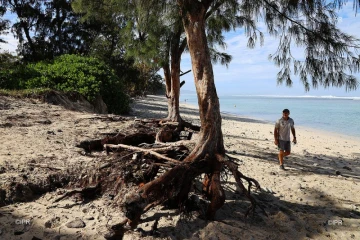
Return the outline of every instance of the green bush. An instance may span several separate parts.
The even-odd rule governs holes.
[[[39,87],[55,89],[63,91],[76,91],[82,94],[92,103],[98,95],[101,95],[108,108],[109,112],[119,114],[129,112],[129,97],[124,93],[123,82],[115,74],[113,70],[108,67],[105,63],[95,58],[89,57],[84,57],[76,55],[62,55],[54,60],[53,62],[40,62],[27,65],[26,71],[28,71],[30,76],[25,83],[26,88],[39,88]]]

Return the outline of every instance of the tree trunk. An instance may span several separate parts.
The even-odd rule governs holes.
[[[166,119],[175,122],[181,122],[182,120],[180,116],[179,106],[180,86],[180,66],[182,50],[179,48],[181,33],[180,29],[177,34],[175,34],[170,45],[171,65],[170,69],[168,64],[164,71],[166,86],[166,93],[168,100],[168,115]]]
[[[221,127],[221,120],[219,100],[216,91],[210,53],[207,42],[205,27],[205,15],[211,1],[194,2],[190,1],[179,1],[181,7],[187,9],[186,15],[183,17],[183,21],[192,63],[192,69],[194,76],[194,80],[196,88],[198,100],[201,128],[199,140],[194,150],[188,158],[190,160],[201,153],[200,159],[206,154],[213,159],[217,159],[219,154],[224,156],[225,152]]]
[[[207,42],[205,27],[206,17],[206,13],[210,5],[211,1],[178,1],[182,9],[186,9],[187,12],[183,12],[183,22],[192,63],[192,69],[197,93],[201,125],[201,129],[199,139],[193,151],[185,160],[189,162],[205,159],[209,165],[210,171],[209,175],[206,180],[204,188],[206,188],[208,197],[211,201],[207,211],[207,219],[213,219],[217,210],[222,206],[225,201],[225,196],[224,191],[220,183],[220,173],[223,167],[225,152],[221,127],[221,120],[219,100],[216,91],[210,53]]]
[[[126,204],[133,206],[139,206],[143,209],[142,205],[149,203],[157,204],[167,199],[172,199],[180,207],[187,198],[193,180],[202,173],[206,174],[203,184],[203,189],[207,197],[210,201],[206,214],[207,219],[213,219],[217,210],[225,203],[225,193],[221,185],[220,178],[220,174],[224,167],[228,162],[226,159],[221,126],[221,119],[219,101],[216,91],[210,53],[207,42],[205,27],[206,13],[212,1],[210,0],[195,1],[187,0],[177,0],[182,12],[182,18],[192,62],[192,68],[198,99],[201,127],[199,138],[194,149],[184,161],[153,181],[147,183],[137,192],[132,194],[134,197]],[[139,209],[132,210],[128,208],[127,216],[132,227],[136,226],[142,213]],[[249,178],[245,178],[242,174],[238,172],[236,165],[231,165],[231,169],[238,177],[238,184],[247,192],[240,179],[241,178],[254,182],[257,187],[260,185],[254,180]]]
[[[173,76],[176,75],[172,72],[174,71],[172,67],[170,68],[169,64],[166,64],[163,68],[164,72],[166,88],[166,93],[168,104],[168,115],[166,119],[167,120],[176,122],[180,122],[179,103],[179,98],[178,96],[176,100],[176,94],[174,94],[176,91],[176,83],[174,83],[174,79]]]
[[[179,122],[180,124],[181,120],[179,108],[180,85],[180,60],[174,58],[178,58],[172,54],[171,59],[171,89],[168,101],[168,115],[167,120],[168,118],[170,121]]]

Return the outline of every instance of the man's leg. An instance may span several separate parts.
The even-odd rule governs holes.
[[[280,150],[278,156],[279,161],[280,165],[283,165],[284,154],[285,154],[283,150]]]
[[[289,154],[290,156],[291,150],[291,146],[290,141],[286,141],[288,142],[283,142],[283,148],[284,150],[281,155],[280,166],[281,169],[284,169],[283,162],[284,157],[288,156]]]

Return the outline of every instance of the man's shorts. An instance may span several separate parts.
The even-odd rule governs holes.
[[[290,141],[287,141],[279,140],[279,142],[278,146],[279,150],[287,152],[290,152],[291,150],[291,145]]]

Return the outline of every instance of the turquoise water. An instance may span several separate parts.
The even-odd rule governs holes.
[[[221,112],[263,120],[273,123],[281,117],[283,108],[288,108],[290,111],[290,116],[295,120],[295,125],[304,126],[337,133],[358,137],[360,137],[360,97],[351,98],[325,97],[295,97],[265,96],[219,96]],[[180,101],[192,104],[197,106],[197,99],[195,94],[181,94]]]

